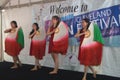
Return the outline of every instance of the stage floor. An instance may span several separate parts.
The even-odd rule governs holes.
[[[52,70],[51,68],[43,67],[39,70],[37,71],[31,72],[30,69],[34,66],[30,65],[27,65],[25,64],[21,67],[15,70],[10,69],[10,68],[13,64],[14,63],[6,62],[0,62],[0,80],[82,80],[83,73],[71,71],[61,70],[58,71],[60,72],[56,75],[51,75],[47,74],[50,73],[48,72]],[[118,78],[107,76],[101,75],[97,75],[97,79],[94,79],[92,76],[92,74],[88,74],[87,80],[120,80],[120,78]]]

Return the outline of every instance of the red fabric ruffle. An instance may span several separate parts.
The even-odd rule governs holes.
[[[81,64],[88,66],[97,66],[101,64],[102,52],[103,46],[104,45],[98,42],[94,42],[90,44],[85,46],[80,46],[79,49],[79,54],[78,59],[79,59]]]
[[[45,56],[46,42],[47,41],[41,41],[33,40],[31,41],[30,54],[31,56],[35,56],[36,58],[40,59],[44,58],[42,57]]]
[[[54,42],[52,41],[54,40],[50,40],[49,45],[49,53],[62,53],[60,54],[65,55],[67,53],[68,45],[68,37],[64,37],[64,38],[58,41]]]
[[[49,48],[48,53],[59,53],[63,55],[65,55],[67,53],[68,45],[68,35],[67,35],[63,38],[61,40],[55,41],[53,43],[54,34],[55,33],[53,33],[50,38],[49,43]],[[51,31],[54,29],[52,26]]]
[[[5,51],[8,55],[13,56],[18,56],[20,52],[22,49],[18,43],[17,43],[16,39],[12,39],[6,38],[5,43]]]

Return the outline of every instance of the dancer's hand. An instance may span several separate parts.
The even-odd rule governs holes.
[[[4,33],[8,33],[11,32],[12,29],[6,29],[4,32]]]
[[[47,35],[49,35],[53,34],[56,30],[56,29],[51,30],[53,31],[48,30]]]
[[[79,34],[75,34],[74,37],[77,38],[79,37]]]
[[[36,36],[37,31],[34,31],[30,36],[29,34],[29,38],[32,38],[35,34]]]

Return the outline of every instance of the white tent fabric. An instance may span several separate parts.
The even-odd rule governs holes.
[[[34,64],[34,58],[29,56],[30,41],[28,37],[29,33],[31,29],[32,21],[32,16],[33,16],[32,12],[33,6],[28,6],[30,7],[24,7],[20,8],[10,9],[6,10],[3,14],[3,20],[2,18],[3,23],[2,28],[3,28],[2,32],[9,27],[10,27],[10,21],[15,20],[19,23],[17,24],[22,27],[25,35],[25,46],[24,51],[23,49],[20,56],[20,60],[21,59],[23,63],[30,64]],[[113,76],[120,77],[120,52],[119,54],[120,48],[114,47],[104,47],[103,54],[102,64],[98,67],[95,69],[97,69],[99,74],[101,74]],[[72,64],[64,65],[63,64],[64,56],[60,56],[60,68],[62,69],[78,71],[83,71],[83,67],[82,65],[78,65],[73,67],[73,66],[70,65]],[[42,61],[41,60],[42,65],[50,67],[53,67],[53,61],[51,56],[47,52],[46,50],[46,55]],[[107,3],[107,6],[106,7],[112,4],[117,5],[115,4],[119,4],[119,0],[103,0],[99,2],[95,5],[106,5]],[[4,55],[4,59],[7,61],[12,61],[11,57],[9,56],[5,53]],[[3,41],[4,43],[5,36],[7,35],[3,34]],[[75,53],[75,55],[78,55],[78,51]],[[95,0],[90,0],[93,2],[95,2]],[[101,2],[103,1],[103,3],[99,3]],[[68,53],[69,55],[69,51],[68,49]],[[111,3],[108,2],[111,1]],[[48,50],[48,49],[49,48],[45,49]],[[83,0],[86,1],[88,0]],[[98,6],[97,8],[99,8]],[[77,49],[78,50],[78,47]]]

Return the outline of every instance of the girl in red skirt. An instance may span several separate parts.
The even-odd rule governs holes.
[[[79,52],[79,56],[78,58],[81,64],[83,64],[85,66],[84,71],[84,75],[82,80],[86,80],[86,79],[88,68],[90,68],[90,69],[93,73],[93,77],[96,78],[96,71],[91,67],[93,66],[97,66],[101,64],[102,52],[103,42],[104,44],[103,40],[99,27],[98,28],[97,24],[92,23],[92,22],[90,23],[89,19],[85,18],[87,19],[83,19],[82,22],[82,26],[83,28],[79,31],[78,32],[78,33],[74,36],[78,38],[79,37],[80,37],[80,41]]]
[[[64,55],[67,53],[68,43],[68,31],[66,27],[66,25],[64,25],[64,24],[61,20],[60,22],[60,18],[57,16],[53,16],[52,19],[52,26],[49,27],[47,33],[47,35],[51,35],[49,42],[49,54],[50,52],[52,56],[55,64],[54,70],[49,73],[50,74],[57,74],[59,66],[58,55],[60,53]],[[61,37],[60,35],[61,35],[60,31],[60,27],[61,28],[65,29],[61,31],[63,33],[64,33],[66,34]],[[59,37],[60,37],[60,39],[56,39]],[[62,25],[64,26],[61,26]]]
[[[21,28],[18,28],[17,23],[16,21],[12,21],[11,24],[11,28],[4,31],[5,33],[9,33],[8,34],[5,40],[5,52],[9,55],[13,57],[14,65],[10,68],[13,69],[18,68],[17,61],[21,67],[21,65],[22,65],[20,60],[19,59],[18,54],[19,56],[20,51],[24,48],[24,37],[23,32]]]
[[[31,44],[30,51],[30,55],[35,57],[35,65],[31,70],[31,71],[35,71],[39,69],[37,68],[41,68],[41,66],[39,62],[39,60],[41,60],[45,54],[45,49],[46,43],[45,39],[41,40],[41,35],[42,37],[43,33],[40,33],[38,24],[36,23],[34,23],[32,27],[33,27],[32,31],[30,33],[29,38],[31,38]]]

